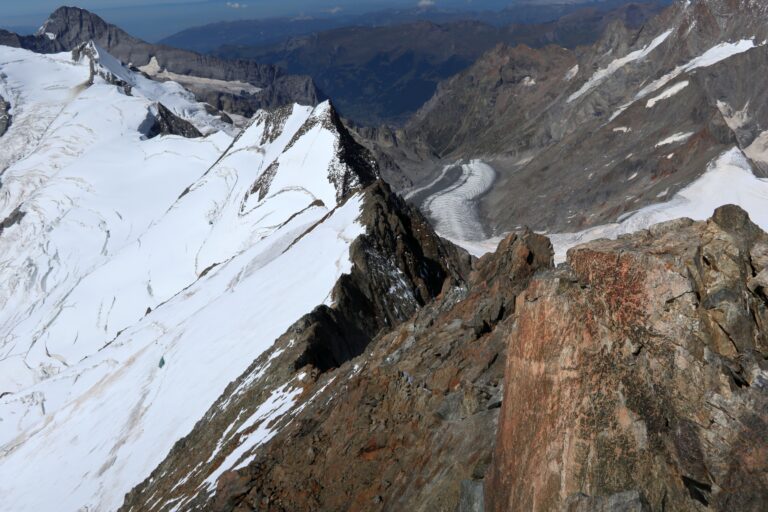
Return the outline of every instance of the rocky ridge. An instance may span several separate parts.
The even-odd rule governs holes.
[[[363,353],[376,334],[389,331],[444,291],[463,285],[469,270],[469,257],[462,251],[436,237],[423,217],[390,191],[387,185],[379,181],[366,188],[361,220],[367,232],[354,242],[350,250],[352,269],[339,280],[333,290],[330,304],[319,306],[299,320],[237,380],[233,382],[190,434],[179,442],[166,460],[145,483],[135,489],[127,498],[124,509],[163,510],[181,503],[186,507],[208,509],[206,502],[217,481],[209,475],[228,475],[226,464],[232,465],[250,454],[249,461],[260,454],[256,445],[251,452],[239,450],[245,436],[255,428],[270,428],[279,435],[283,429],[298,422],[304,408],[326,402],[321,390],[335,379],[336,369]],[[293,389],[300,397],[294,408],[267,425],[259,423],[243,426],[247,418],[267,405],[276,390]],[[227,436],[236,428],[243,436]],[[194,456],[187,450],[194,445]],[[163,500],[154,500],[159,494]]]
[[[11,105],[0,95],[0,136],[2,136],[7,130],[10,125],[11,121],[11,116],[10,111]]]
[[[566,266],[552,267],[552,248],[547,238],[525,231],[508,236],[495,252],[476,261],[470,274],[444,281],[442,292],[407,320],[381,332],[358,357],[334,360],[332,365],[304,364],[308,339],[343,340],[343,329],[319,330],[314,312],[296,324],[230,388],[153,476],[129,495],[123,510],[168,510],[180,505],[183,510],[443,510],[447,511],[536,510],[761,510],[768,471],[764,455],[768,441],[768,375],[765,328],[768,317],[768,237],[736,206],[721,207],[708,222],[672,221],[615,241],[597,241],[572,249]],[[288,380],[299,397],[294,411],[268,424],[277,433],[252,451],[238,453],[240,464],[201,483],[200,468],[227,455],[214,447],[235,411],[244,410],[243,418],[266,401],[270,389]]]
[[[411,250],[398,260],[400,282],[374,288],[386,301],[372,312],[396,311],[395,319],[356,357],[332,360],[340,364],[324,365],[306,357],[306,347],[320,344],[327,349],[343,343],[348,328],[319,329],[317,310],[293,326],[260,361],[230,387],[188,438],[178,443],[170,458],[128,496],[123,510],[168,510],[180,504],[186,510],[454,510],[460,500],[477,500],[477,482],[482,479],[492,456],[492,435],[501,402],[504,342],[495,327],[508,323],[513,316],[515,298],[536,270],[552,265],[552,249],[546,238],[527,232],[512,236],[502,244],[497,255],[479,261],[469,275],[466,258],[435,237],[417,214],[418,223],[395,239],[404,240],[414,236],[429,259],[439,256],[453,267],[428,273],[437,278],[430,294],[435,298],[420,309],[419,285],[402,265],[415,255]],[[250,410],[264,403],[266,391],[289,379],[301,395],[293,411],[269,426],[280,430],[233,470],[217,472],[218,479],[201,486],[197,465],[208,458],[226,424],[219,418]],[[379,197],[363,216],[368,218],[369,234],[353,251],[354,268],[349,281],[377,280],[394,274],[383,262],[379,250],[371,251],[366,240],[381,242],[382,224],[404,203],[377,184],[369,193]],[[338,299],[331,309],[347,317],[361,310],[357,304]],[[336,288],[336,298],[349,289],[343,279]]]

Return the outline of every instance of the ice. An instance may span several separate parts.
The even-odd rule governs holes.
[[[456,182],[449,187],[433,195],[424,203],[423,208],[434,221],[435,229],[440,235],[452,240],[479,240],[484,238],[484,229],[476,210],[477,201],[491,186],[495,178],[495,171],[491,166],[479,160],[473,160],[468,163],[461,165],[461,175]]]
[[[98,62],[97,66],[131,86],[131,94],[141,96],[151,101],[161,103],[175,114],[191,122],[202,134],[209,134],[219,131],[226,131],[234,135],[231,126],[217,118],[210,115],[205,105],[196,101],[193,94],[185,89],[178,83],[172,81],[158,82],[148,79],[140,74],[131,72],[105,50],[91,41],[90,46],[96,54]]]
[[[685,141],[693,135],[693,132],[678,132],[658,142],[655,146],[656,148]]]

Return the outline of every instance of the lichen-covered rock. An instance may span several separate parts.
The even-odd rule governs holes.
[[[766,267],[768,236],[751,223],[745,212],[734,206],[724,206],[708,222],[674,221],[613,241],[596,241],[570,250],[567,264],[534,280],[517,301],[516,322],[508,341],[504,396],[491,479],[485,490],[487,510],[558,510],[581,511],[624,510],[764,510],[768,496],[768,306],[761,277]]]

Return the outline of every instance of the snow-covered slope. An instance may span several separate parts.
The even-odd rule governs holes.
[[[242,133],[232,134],[176,83],[157,84],[131,72],[96,46],[74,63],[70,54],[44,55],[0,46],[0,94],[10,102],[13,124],[0,141],[0,358],[0,507],[15,511],[116,509],[129,488],[143,480],[231,382],[297,318],[326,300],[339,275],[349,270],[349,245],[363,231],[359,221],[361,180],[346,163],[330,105],[285,108],[275,113],[260,112]],[[157,101],[207,135],[193,139],[169,135],[146,138],[158,110]]]

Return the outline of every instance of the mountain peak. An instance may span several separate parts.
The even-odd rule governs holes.
[[[90,11],[78,7],[62,6],[55,10],[37,31],[37,36],[46,36],[50,39],[59,41],[66,46],[71,46],[94,39],[98,39],[110,31],[117,33],[120,39],[128,38],[135,39]]]

